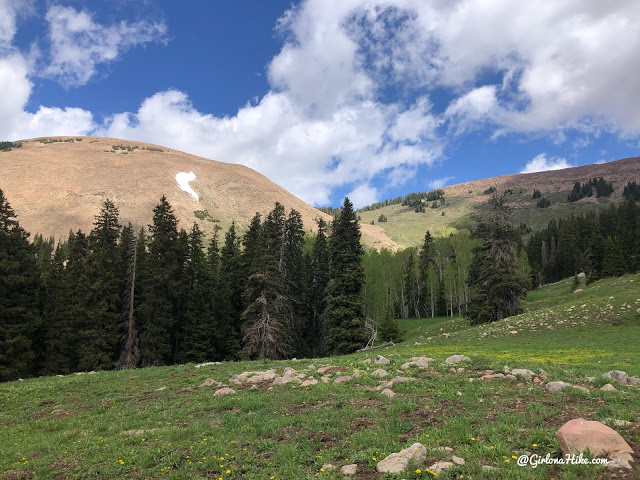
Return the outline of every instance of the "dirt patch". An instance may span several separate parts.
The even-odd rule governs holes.
[[[72,409],[73,410],[63,412],[54,410],[52,413],[57,417],[55,418],[61,419],[68,418],[76,414],[83,412],[87,412],[91,411],[91,408],[87,406],[82,406],[84,407],[79,407]]]
[[[35,472],[32,470],[28,470],[24,471],[18,472],[13,472],[6,475],[2,477],[2,480],[29,480],[35,478]]]

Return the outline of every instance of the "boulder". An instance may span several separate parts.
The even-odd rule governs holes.
[[[413,357],[410,362],[404,363],[400,368],[404,370],[413,367],[420,369],[428,369],[428,361],[433,360],[423,356],[421,357]]]
[[[325,366],[327,367],[322,367],[317,369],[317,373],[323,375],[327,375],[346,372],[346,370],[344,367],[336,366]]]
[[[553,392],[564,390],[564,389],[573,387],[573,385],[569,383],[561,381],[553,381],[555,382],[551,382],[547,383],[545,387],[548,391]]]
[[[201,384],[200,387],[207,386],[220,386],[223,384],[210,378],[207,378],[204,383]]]
[[[610,459],[619,458],[629,461],[633,461],[632,456],[634,452],[628,444],[616,431],[600,422],[587,420],[580,418],[567,421],[556,433],[563,455],[581,453],[588,449],[595,457],[599,457],[606,456]]]
[[[435,451],[439,451],[446,452],[450,453],[453,452],[453,448],[444,446],[439,446],[441,447],[436,447],[432,449]]]
[[[617,468],[632,469],[631,465],[630,465],[628,460],[621,458],[614,458],[607,463],[607,468],[612,468],[610,469]]]
[[[614,370],[615,371],[610,371],[604,374],[603,377],[608,380],[613,380],[615,381],[623,384],[627,382],[628,376],[626,372],[622,371]]]
[[[378,369],[371,373],[372,378],[373,377],[381,378],[388,375],[388,372],[383,369]]]
[[[413,460],[416,461],[423,461],[426,457],[426,449],[421,443],[414,443],[413,445],[396,453],[390,455],[377,464],[377,471],[381,473],[399,473],[407,468],[409,461]]]
[[[462,355],[452,355],[445,360],[445,363],[449,365],[456,364],[465,361],[470,361],[470,358],[466,356]]]
[[[301,386],[303,387],[310,386],[318,384],[318,381],[312,377],[309,377],[308,379],[302,382]]]
[[[627,377],[627,384],[629,385],[633,385],[635,386],[640,385],[640,377],[637,376]]]
[[[376,390],[381,390],[381,389],[393,387],[394,385],[404,383],[409,381],[413,381],[416,379],[408,377],[397,376],[392,379],[388,381],[383,383],[377,387],[376,386]]]
[[[296,370],[290,367],[286,367],[283,372],[283,376],[290,375],[296,375]]]
[[[235,394],[236,392],[232,389],[228,387],[224,387],[214,392],[214,397],[220,397]]]
[[[357,470],[357,464],[348,464],[350,465],[346,465],[341,468],[341,473],[346,476],[353,476],[356,474]]]
[[[374,363],[378,365],[387,365],[391,363],[390,360],[383,356],[379,355],[377,355]]]
[[[465,465],[466,462],[465,461],[463,458],[455,456],[452,456],[452,462],[457,465]]]
[[[360,371],[358,369],[354,369],[352,374],[353,378],[359,378],[360,375]]]
[[[336,378],[333,383],[336,384],[344,383],[349,381],[354,379],[353,378],[352,376],[340,376]]]
[[[607,384],[600,388],[601,391],[617,391],[617,390],[614,386],[610,384]]]
[[[370,358],[366,358],[368,359],[363,360],[363,363],[367,364],[371,364],[372,360]]]

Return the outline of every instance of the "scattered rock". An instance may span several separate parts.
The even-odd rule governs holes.
[[[500,379],[504,379],[505,375],[501,373],[497,373],[495,374],[486,374],[481,377],[480,376],[480,380],[486,381],[487,380]]]
[[[400,368],[404,370],[412,367],[416,367],[419,369],[427,369],[428,367],[428,361],[433,360],[428,358],[424,356],[420,357],[413,357],[410,362],[407,362],[403,364]]]
[[[323,375],[327,375],[346,372],[346,369],[340,366],[325,366],[327,367],[322,367],[317,369],[317,373]]]
[[[589,389],[585,387],[577,385],[573,385],[573,388],[577,389],[585,393],[589,393]]]
[[[577,274],[577,277],[580,278],[585,278],[586,276],[585,272],[579,272],[581,273]]]
[[[269,370],[265,372],[248,372],[251,373],[256,373],[249,378],[245,381],[250,384],[259,384],[274,379],[278,376],[274,370]],[[239,378],[240,382],[244,381]],[[296,371],[293,371],[294,376]]]
[[[308,379],[302,382],[301,386],[303,387],[310,386],[318,384],[318,381],[312,377],[309,377]]]
[[[335,468],[334,465],[330,464],[323,464],[322,468],[324,471],[333,470]]]
[[[354,369],[352,374],[353,378],[359,378],[360,374],[360,371],[358,369]]]
[[[236,392],[232,389],[228,387],[223,387],[215,392],[214,395],[216,397],[221,397],[223,396],[235,394]]]
[[[462,395],[463,397],[463,393],[459,391],[458,390],[457,395],[461,397]]]
[[[273,382],[272,385],[282,385],[294,382],[300,383],[300,379],[295,375],[295,370],[293,373],[289,372],[285,373],[282,377],[276,377]]]
[[[220,386],[223,384],[210,378],[207,378],[204,383],[201,384],[200,387],[207,386],[207,387],[212,386]]]
[[[470,361],[470,358],[466,356],[462,355],[452,355],[445,360],[445,363],[449,365],[456,364],[465,361]]]
[[[640,377],[637,376],[627,377],[627,384],[629,385],[633,385],[635,386],[640,385]]]
[[[566,382],[560,381],[553,381],[555,382],[550,382],[546,384],[545,388],[549,391],[551,392],[555,392],[563,390],[567,388],[571,388],[574,386],[571,384]]]
[[[610,371],[604,374],[603,375],[604,378],[609,380],[613,380],[615,381],[623,384],[627,382],[628,378],[627,372],[615,370],[614,371]]]
[[[346,465],[341,468],[341,473],[345,475],[346,476],[352,476],[356,474],[357,470],[357,464],[349,464],[351,465]]]
[[[483,465],[482,468],[483,471],[492,471],[497,470],[497,468],[492,466],[487,465]]]
[[[576,293],[582,292],[584,290],[580,288],[577,289],[573,291],[574,295]]]
[[[457,465],[465,465],[466,462],[465,461],[463,458],[455,456],[452,456],[452,462]]]
[[[314,371],[316,368],[316,366],[314,365],[309,365],[307,368],[308,371]]]
[[[594,383],[596,379],[596,377],[588,376],[590,377],[586,377],[585,380],[590,383]]]
[[[349,381],[354,379],[353,378],[352,376],[340,376],[336,378],[333,383],[336,384],[344,383]]]
[[[617,391],[617,390],[614,386],[610,384],[607,384],[600,388],[601,391]]]
[[[377,464],[377,471],[381,473],[398,473],[407,468],[409,461],[413,460],[420,461],[426,459],[426,449],[421,443],[415,443],[407,448],[400,451],[400,452],[391,454]]]
[[[380,394],[388,397],[389,398],[394,398],[396,395],[393,391],[387,388],[383,390],[382,391]]]
[[[436,463],[430,466],[430,470],[434,471],[435,473],[439,475],[443,471],[452,467],[454,463],[450,462],[436,462]]]
[[[196,365],[195,364],[195,368],[199,368],[214,365],[218,365],[222,363],[220,362],[208,362]]]
[[[59,374],[57,375],[56,376],[56,377],[61,378],[65,377],[64,376],[64,375]]]
[[[321,381],[324,383],[328,383],[330,380],[329,376],[328,375],[324,375],[321,377]]]
[[[633,462],[632,456],[634,452],[628,444],[616,431],[600,422],[594,421],[588,421],[580,418],[567,421],[556,433],[563,454],[578,454],[588,449],[596,457],[606,455],[609,459],[620,458]]]
[[[630,465],[628,460],[621,458],[614,458],[607,463],[607,468],[617,468],[632,469],[631,465]]]
[[[376,377],[380,378],[385,377],[389,374],[388,373],[386,370],[382,369],[378,369],[371,373],[371,374],[372,377]]]
[[[164,391],[168,388],[165,386],[155,389],[155,391]]]
[[[512,330],[508,332],[509,334],[513,335],[518,334],[518,331],[514,330]]]
[[[283,372],[283,375],[296,375],[296,370],[290,367],[286,367]]]
[[[369,364],[373,361],[369,358],[368,358],[362,361],[364,362],[362,363]]]
[[[535,373],[533,371],[526,369],[513,369],[510,374],[517,376],[519,375],[527,378],[534,377]]]
[[[446,452],[450,453],[453,452],[453,448],[444,446],[445,447],[441,446],[442,447],[436,447],[432,449],[435,451],[439,451]]]
[[[378,365],[387,365],[391,363],[390,360],[383,356],[379,355],[377,355],[374,363]]]

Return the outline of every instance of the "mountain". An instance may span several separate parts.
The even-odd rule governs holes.
[[[623,198],[623,189],[631,180],[640,183],[640,156],[610,162],[550,171],[522,174],[514,174],[462,183],[443,188],[445,204],[432,209],[434,202],[423,201],[424,212],[416,212],[415,207],[399,204],[394,204],[370,210],[362,209],[358,211],[363,224],[374,223],[382,228],[389,238],[401,245],[408,246],[421,244],[427,228],[438,237],[471,226],[480,206],[488,199],[492,189],[505,196],[507,202],[513,209],[515,224],[523,223],[534,231],[543,228],[553,218],[561,218],[591,210],[597,211],[608,207],[611,202],[620,202]],[[595,187],[592,195],[570,203],[568,197],[576,182],[585,183],[600,177],[613,185],[613,193],[608,197],[596,198]],[[538,189],[543,197],[550,201],[548,208],[537,208],[538,199],[533,198],[533,191]],[[380,222],[381,215],[386,217],[387,222]]]
[[[0,152],[0,167],[3,174],[0,185],[15,211],[22,226],[28,231],[58,238],[66,237],[71,229],[89,231],[104,199],[111,198],[120,210],[121,224],[130,222],[140,227],[151,223],[153,208],[164,194],[173,207],[182,227],[189,229],[193,222],[198,222],[205,232],[211,233],[218,224],[225,232],[233,220],[243,230],[256,212],[267,214],[278,200],[288,210],[293,208],[301,212],[306,230],[315,230],[315,219],[320,217],[330,220],[330,216],[307,204],[254,170],[241,165],[218,162],[168,148],[141,142],[99,137],[55,137],[21,140],[22,147]],[[364,244],[370,247],[396,249],[396,243],[390,240],[378,226],[362,225]],[[192,179],[191,171],[196,177],[184,185],[190,188],[199,196],[197,200],[179,186],[176,175],[182,173],[178,179]]]

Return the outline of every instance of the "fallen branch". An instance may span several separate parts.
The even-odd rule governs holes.
[[[357,353],[374,349],[377,349],[382,348],[395,346],[394,342],[390,341],[386,343],[381,345],[375,346],[368,346],[358,350],[355,352]]]

